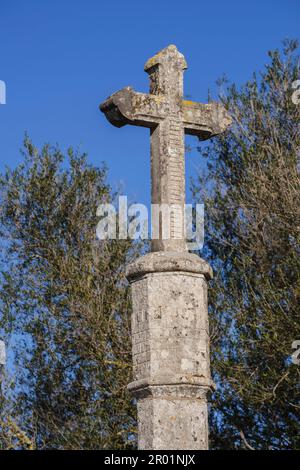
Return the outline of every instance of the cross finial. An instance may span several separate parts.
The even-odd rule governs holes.
[[[101,104],[100,108],[110,122],[119,128],[127,124],[149,127],[151,132],[151,169],[152,191],[152,204],[169,206],[171,211],[170,231],[169,238],[163,239],[163,227],[159,227],[159,234],[158,239],[152,241],[152,251],[186,251],[184,219],[185,190],[184,151],[184,134],[196,135],[202,140],[207,139],[224,131],[231,124],[231,119],[224,107],[217,103],[205,104],[183,100],[183,73],[187,66],[184,56],[177,49],[175,45],[170,45],[145,62],[145,71],[150,75],[150,94],[136,92],[130,87],[125,88],[114,94]]]

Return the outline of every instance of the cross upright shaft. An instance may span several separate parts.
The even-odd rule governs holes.
[[[204,104],[183,100],[183,73],[187,66],[184,56],[180,53],[174,45],[170,45],[148,60],[145,66],[145,71],[150,75],[150,94],[138,93],[129,87],[123,89],[109,97],[100,107],[110,122],[119,128],[127,124],[146,127],[150,128],[151,142],[151,196],[152,204],[167,204],[170,208],[170,236],[166,239],[162,236],[163,226],[159,227],[157,239],[152,240],[152,251],[186,251],[184,219],[185,187],[184,134],[196,135],[202,140],[209,138],[222,132],[227,128],[231,121],[226,111],[221,105],[216,103]]]

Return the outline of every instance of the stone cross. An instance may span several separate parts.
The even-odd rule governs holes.
[[[207,282],[213,275],[209,265],[197,255],[188,253],[186,249],[185,234],[179,211],[183,212],[185,200],[184,134],[193,134],[204,140],[224,131],[231,121],[225,109],[217,103],[204,104],[183,100],[183,71],[186,67],[185,59],[172,44],[146,62],[145,70],[150,74],[150,94],[137,93],[131,88],[125,88],[109,97],[100,107],[110,122],[118,127],[128,124],[149,127],[151,134],[151,172],[153,204],[175,206],[177,211],[172,214],[169,238],[162,237],[162,225],[157,240],[152,240],[152,252],[139,258],[127,267],[126,275],[131,284],[132,294],[132,333],[133,381],[127,386],[137,400],[138,418],[138,449],[172,450],[185,449],[208,449],[207,393],[213,386],[210,374],[208,319],[207,298]]]
[[[218,103],[203,104],[183,99],[183,71],[188,67],[184,57],[174,45],[170,45],[148,60],[145,66],[145,71],[150,75],[150,94],[136,92],[132,88],[127,87],[113,94],[99,107],[112,124],[118,127],[128,124],[150,128],[151,136],[151,160],[152,204],[166,204],[174,209],[171,214],[170,225],[170,236],[167,240],[162,238],[162,227],[158,228],[159,238],[152,241],[152,251],[186,251],[184,217],[183,219],[185,201],[184,134],[196,135],[202,140],[207,139],[224,131],[231,121],[225,109]]]

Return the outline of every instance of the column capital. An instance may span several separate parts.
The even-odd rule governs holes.
[[[162,251],[160,252],[152,252],[141,257],[129,264],[126,269],[126,277],[131,282],[149,273],[170,272],[182,272],[198,274],[202,274],[207,281],[213,278],[213,273],[212,269],[208,263],[197,255],[186,252],[168,252]]]

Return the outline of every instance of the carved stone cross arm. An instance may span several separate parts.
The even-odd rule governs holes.
[[[152,204],[165,204],[176,209],[170,220],[170,236],[166,240],[161,236],[163,227],[159,227],[158,231],[160,235],[157,240],[152,240],[152,251],[186,251],[184,219],[185,189],[184,142],[184,134],[196,135],[199,139],[204,140],[223,132],[231,123],[231,119],[223,106],[217,103],[203,104],[183,99],[183,73],[187,66],[184,57],[174,45],[170,45],[148,60],[145,66],[145,70],[150,76],[150,94],[136,92],[131,87],[126,87],[110,96],[100,107],[110,122],[117,127],[121,127],[127,124],[151,128],[151,162]]]

